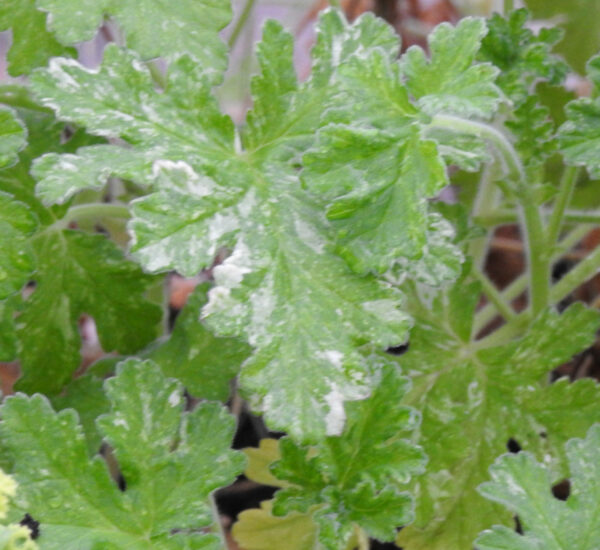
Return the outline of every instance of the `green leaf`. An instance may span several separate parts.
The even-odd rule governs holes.
[[[37,219],[25,204],[15,200],[11,194],[0,192],[0,299],[3,299],[21,290],[34,270],[34,259],[29,237],[37,228]]]
[[[146,357],[159,365],[165,375],[179,380],[194,397],[211,400],[226,401],[231,393],[231,381],[239,373],[241,365],[252,351],[248,345],[236,339],[219,337],[212,334],[199,319],[200,311],[207,301],[206,295],[209,285],[203,283],[188,298],[186,305],[179,315],[172,333],[166,341],[148,353]]]
[[[499,71],[489,63],[473,64],[487,30],[483,19],[468,17],[461,20],[455,28],[446,23],[440,24],[429,34],[428,41],[431,59],[427,60],[425,52],[420,47],[411,46],[400,60],[401,69],[406,79],[408,89],[425,112],[432,115],[442,112],[467,117],[491,118],[501,101],[501,93],[494,83]]]
[[[567,442],[566,446],[570,475],[570,495],[565,503],[557,499],[551,493],[552,476],[545,465],[537,462],[532,454],[524,452],[514,455],[503,455],[489,468],[492,480],[481,485],[478,490],[483,496],[502,505],[518,515],[523,531],[522,535],[499,526],[484,532],[476,541],[478,550],[500,550],[506,548],[517,550],[586,550],[594,547],[600,539],[600,523],[595,512],[600,498],[600,474],[597,457],[600,452],[600,424],[589,429],[586,439],[573,439]]]
[[[567,120],[561,127],[559,131],[559,143],[565,159],[568,164],[586,167],[591,177],[600,178],[600,98],[583,98],[569,102],[566,107]],[[588,73],[597,90],[600,90],[600,55],[589,60],[587,67]]]
[[[540,78],[555,86],[563,81],[569,69],[567,64],[559,57],[551,53],[552,48],[563,36],[559,28],[543,28],[536,34],[526,26],[530,17],[528,10],[519,9],[510,13],[506,18],[496,13],[487,21],[488,32],[482,42],[478,57],[481,61],[488,61],[500,69],[496,83],[502,90],[517,106],[521,104],[530,96],[536,83]]]
[[[13,76],[29,73],[33,68],[45,65],[50,58],[56,56],[76,55],[74,49],[65,47],[57,41],[53,33],[46,28],[47,14],[36,9],[35,0],[3,0],[0,6],[0,31],[12,29],[12,45],[7,57],[9,65],[9,74]]]
[[[415,301],[411,310],[415,316],[409,351],[398,359],[404,370],[410,372],[414,387],[404,402],[419,409],[422,414],[419,442],[429,458],[426,475],[415,481],[413,488],[417,503],[415,523],[400,532],[397,543],[413,550],[439,550],[451,548],[469,548],[479,532],[495,523],[511,524],[511,516],[477,494],[476,487],[486,479],[487,469],[505,449],[511,437],[524,449],[534,453],[551,467],[558,481],[564,473],[563,443],[570,438],[585,433],[589,426],[600,419],[597,403],[600,396],[600,388],[590,379],[570,383],[565,378],[549,385],[547,380],[549,372],[592,343],[599,324],[598,314],[576,303],[560,315],[549,310],[534,322],[521,340],[500,346],[481,349],[471,342],[473,313],[480,297],[478,285],[462,282],[445,293],[440,293],[432,302],[429,296]]]
[[[200,533],[212,523],[209,495],[219,487],[229,484],[244,466],[243,455],[229,449],[234,429],[234,420],[218,404],[206,403],[189,413],[184,413],[183,387],[174,380],[165,378],[154,363],[131,360],[121,364],[116,377],[105,384],[112,411],[98,420],[98,427],[113,450],[126,484],[126,490],[122,493],[111,478],[106,465],[99,457],[89,458],[84,438],[75,413],[69,409],[56,414],[42,395],[28,397],[21,395],[9,398],[2,407],[1,441],[14,460],[14,476],[21,486],[15,504],[21,510],[26,510],[41,523],[40,543],[44,549],[89,550],[103,548],[130,550],[220,548],[221,544],[215,535]]]
[[[17,153],[25,146],[26,142],[27,134],[25,126],[20,122],[13,110],[0,105],[0,169],[17,162]]]
[[[17,320],[17,331],[20,342],[20,355],[23,374],[16,387],[29,393],[40,391],[57,394],[79,365],[80,337],[77,328],[79,317],[85,313],[93,317],[97,326],[102,347],[106,351],[119,351],[123,353],[132,353],[142,348],[155,337],[155,326],[161,316],[160,308],[144,299],[144,290],[152,280],[133,263],[125,260],[120,250],[103,235],[92,235],[70,230],[56,230],[34,235],[32,242],[36,259],[35,289]]]
[[[356,272],[362,273],[372,270],[384,272],[398,259],[415,259],[421,256],[426,242],[427,212],[426,198],[436,195],[447,183],[444,165],[438,155],[435,143],[421,138],[414,127],[406,129],[401,139],[397,133],[389,133],[371,129],[359,129],[335,125],[320,131],[318,149],[304,156],[303,181],[314,194],[331,202],[326,213],[337,232],[338,252]]]
[[[159,0],[37,0],[38,7],[50,13],[49,26],[61,42],[68,45],[92,39],[105,16],[113,16],[126,34],[127,46],[138,51],[147,59],[163,56],[174,58],[184,54],[192,55],[213,82],[219,79],[226,65],[226,49],[218,34],[231,20],[231,3],[220,0],[181,0],[176,3],[165,3]]]
[[[313,447],[299,446],[287,437],[279,441],[281,458],[271,466],[272,473],[279,479],[289,482],[292,485],[277,492],[273,504],[273,515],[284,516],[292,512],[311,513],[318,528],[318,538],[324,548],[335,550],[350,539],[357,525],[370,536],[385,541],[394,540],[396,528],[412,521],[412,497],[402,489],[412,476],[423,471],[424,456],[421,450],[402,437],[418,425],[418,417],[412,409],[399,405],[390,408],[389,403],[398,403],[408,388],[408,380],[399,376],[397,370],[388,365],[379,384],[370,398],[347,405],[347,424],[341,436],[328,438]],[[343,409],[339,409],[329,416],[329,422],[343,422]]]
[[[600,4],[586,0],[554,0],[550,3],[546,0],[526,0],[525,4],[531,11],[535,19],[554,20],[564,31],[563,39],[556,48],[557,52],[565,56],[566,60],[576,71],[583,74],[586,63],[591,56],[597,53],[600,48]]]
[[[4,301],[0,301],[0,361],[11,361],[17,356],[17,338],[14,323],[14,311],[20,297],[19,295],[15,295]]]

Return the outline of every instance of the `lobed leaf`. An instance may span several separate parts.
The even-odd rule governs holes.
[[[131,360],[121,364],[115,377],[105,383],[112,411],[98,419],[98,427],[113,449],[126,485],[123,493],[110,476],[105,463],[99,457],[89,458],[84,438],[75,413],[69,409],[55,414],[45,397],[17,395],[3,404],[1,429],[3,446],[15,461],[15,478],[22,486],[15,503],[20,510],[27,511],[40,522],[40,545],[49,549],[90,550],[94,548],[129,549],[189,549],[220,548],[219,537],[201,532],[212,523],[208,497],[216,488],[230,483],[243,467],[243,456],[229,449],[234,427],[234,420],[218,404],[206,403],[189,413],[184,413],[183,388],[175,381],[164,377],[154,363]],[[132,387],[137,389],[135,396],[131,392]]]
[[[414,303],[415,326],[411,333],[410,349],[397,360],[412,377],[414,387],[404,402],[422,412],[419,441],[429,459],[425,475],[412,484],[417,503],[415,523],[400,532],[397,543],[412,549],[436,550],[470,547],[479,532],[495,523],[511,524],[511,516],[478,495],[477,486],[485,480],[487,469],[505,449],[511,438],[522,448],[545,460],[559,480],[565,468],[562,444],[574,435],[583,434],[600,416],[595,404],[600,396],[600,388],[590,379],[570,383],[564,378],[550,385],[545,381],[550,371],[592,343],[599,323],[598,314],[579,304],[572,306],[561,315],[548,311],[535,321],[521,340],[501,346],[482,349],[471,343],[473,313],[479,298],[479,286],[463,282],[444,293],[439,294],[432,303],[423,299]],[[464,514],[465,509],[477,509],[477,514]],[[567,340],[561,335],[571,335]]]
[[[187,53],[197,61],[206,75],[213,81],[219,80],[226,65],[226,49],[218,34],[231,20],[231,3],[220,0],[183,0],[176,3],[165,3],[159,0],[36,0],[37,6],[50,14],[49,26],[62,43],[68,45],[93,39],[105,16],[115,17],[126,36],[127,45],[141,54],[146,59],[164,56],[172,59]]]
[[[16,162],[18,158],[17,154],[26,144],[27,133],[25,127],[16,116],[13,110],[0,105],[0,168],[3,168]]]
[[[600,523],[595,512],[600,498],[600,488],[597,456],[600,451],[600,426],[596,425],[589,429],[586,439],[571,439],[565,444],[571,478],[570,495],[565,503],[557,499],[551,494],[552,475],[545,464],[537,462],[532,454],[525,452],[514,455],[503,455],[489,468],[492,480],[480,485],[479,492],[486,498],[500,504],[518,515],[524,533],[519,534],[502,526],[496,526],[482,533],[476,540],[478,550],[500,550],[507,547],[516,550],[542,549],[547,550],[586,550],[595,546],[600,538]]]

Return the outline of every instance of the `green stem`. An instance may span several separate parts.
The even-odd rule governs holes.
[[[231,35],[228,42],[229,49],[233,49],[252,11],[255,4],[256,0],[247,0],[242,12],[235,25]]]
[[[550,260],[551,266],[558,260],[593,229],[594,225],[588,224],[577,227],[570,233],[556,246],[555,251]],[[510,303],[527,289],[528,275],[524,274],[515,279],[501,294],[503,301]],[[489,303],[480,310],[475,316],[473,334],[476,335],[496,316],[498,311],[494,303]]]
[[[72,221],[86,219],[119,218],[130,218],[129,208],[126,206],[107,203],[90,203],[71,207],[64,217],[56,222],[56,225],[60,225],[66,228]]]
[[[146,64],[151,74],[153,80],[162,90],[166,90],[167,86],[167,77],[160,69],[157,65],[155,61],[148,61]]]
[[[487,164],[483,171],[477,193],[472,210],[472,217],[487,216],[493,211],[497,201],[497,188],[494,184],[491,174],[491,167]],[[475,267],[480,270],[484,269],[485,261],[487,257],[492,236],[491,232],[488,231],[486,235],[471,241],[469,245],[469,254],[473,259]]]
[[[518,215],[516,211],[507,209],[497,211],[487,215],[480,215],[473,218],[475,223],[483,227],[488,228],[506,224],[515,223],[518,221]],[[563,225],[576,224],[593,224],[600,225],[600,211],[596,210],[587,211],[571,210],[565,210],[563,217]],[[551,216],[553,212],[543,208],[541,213],[547,216]]]
[[[23,88],[19,86],[8,85],[0,86],[0,104],[2,104],[16,108],[26,109],[46,113],[52,113],[51,109],[39,105],[29,97]]]
[[[567,207],[571,201],[573,193],[579,174],[579,169],[576,167],[567,167],[564,172],[560,185],[558,194],[554,203],[552,212],[549,220],[547,232],[547,247],[553,247],[558,239]]]
[[[514,0],[504,0],[503,9],[504,15],[507,16],[510,12],[514,10]]]
[[[216,504],[216,499],[212,493],[209,498],[213,522],[212,530],[216,533],[219,538],[221,542],[222,548],[227,548],[226,539],[221,520],[218,508]]]
[[[335,8],[340,9],[341,9],[341,5],[340,0],[329,0],[330,7],[331,6]]]
[[[550,296],[552,303],[558,303],[566,297],[577,288],[595,275],[600,271],[600,247],[596,247],[592,252],[565,275],[551,288]]]
[[[515,317],[516,315],[511,307],[509,302],[507,302],[505,296],[499,292],[497,288],[479,268],[475,267],[472,270],[473,276],[481,283],[483,291],[496,308],[504,318],[505,320],[509,321]]]

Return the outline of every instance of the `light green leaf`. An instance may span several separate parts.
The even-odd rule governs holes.
[[[566,449],[569,466],[571,487],[570,495],[565,503],[557,499],[551,494],[552,475],[544,464],[537,463],[533,454],[525,452],[514,455],[503,455],[489,468],[492,480],[481,485],[478,490],[484,497],[499,503],[517,515],[523,530],[522,536],[499,525],[485,532],[476,540],[478,550],[501,550],[507,548],[514,550],[583,550],[595,548],[600,538],[600,521],[597,515],[597,508],[600,501],[600,474],[597,457],[600,452],[600,424],[590,429],[585,439],[573,439],[567,442]]]
[[[0,31],[12,29],[12,46],[8,53],[9,73],[13,76],[29,73],[33,68],[45,65],[50,58],[54,56],[75,55],[75,50],[71,48],[66,48],[56,40],[55,36],[46,27],[47,14],[36,9],[35,0],[3,0],[0,6]]]
[[[188,298],[186,305],[179,315],[172,333],[166,341],[144,355],[158,364],[165,375],[179,380],[194,397],[211,400],[226,401],[231,393],[231,382],[238,374],[243,362],[251,352],[251,348],[245,343],[235,339],[214,336],[200,320],[200,311],[207,301],[206,294],[209,284],[199,285]]]
[[[17,338],[14,323],[14,311],[20,297],[18,294],[7,298],[9,299],[0,302],[0,361],[11,361],[17,356]]]
[[[163,56],[173,58],[189,53],[201,66],[203,72],[213,81],[219,80],[222,72],[226,66],[226,49],[218,34],[231,20],[231,3],[221,0],[181,0],[175,3],[158,0],[37,0],[38,7],[50,13],[49,26],[61,42],[68,45],[92,39],[105,16],[113,16],[125,32],[127,45],[148,59]]]
[[[412,550],[446,550],[450,548],[469,548],[479,532],[495,523],[511,524],[511,516],[478,495],[475,488],[486,479],[487,469],[500,454],[506,451],[507,442],[512,438],[524,449],[534,453],[551,467],[557,482],[564,473],[563,443],[570,438],[585,433],[589,426],[600,419],[598,404],[600,389],[591,379],[570,383],[565,378],[549,385],[547,379],[549,372],[592,343],[599,323],[598,314],[577,303],[562,314],[547,312],[535,321],[522,340],[501,346],[481,349],[470,342],[473,314],[480,296],[478,286],[462,282],[445,293],[440,293],[431,304],[430,298],[414,301],[415,326],[412,330],[409,351],[397,360],[410,375],[415,386],[404,402],[421,410],[423,418],[418,440],[429,458],[426,473],[413,484],[417,505],[415,523],[400,532],[397,543]]]
[[[567,163],[579,166],[585,166],[592,178],[600,178],[600,99],[581,98],[570,102],[566,105],[567,120],[561,127],[559,131],[559,144]],[[587,67],[589,75],[598,91],[600,88],[600,55],[589,60]]]
[[[384,272],[398,259],[416,259],[421,255],[426,242],[427,214],[427,198],[433,196],[447,184],[445,168],[438,155],[435,143],[421,139],[415,127],[405,129],[402,139],[398,134],[336,125],[320,131],[318,149],[304,156],[303,181],[314,194],[325,200],[331,200],[327,214],[337,232],[338,252],[356,272],[363,273],[372,270]]]
[[[117,376],[105,383],[112,411],[98,420],[98,427],[113,449],[126,483],[126,490],[122,493],[111,478],[106,465],[99,457],[89,458],[84,438],[75,413],[69,409],[56,414],[43,396],[28,397],[20,395],[8,399],[2,407],[1,442],[15,462],[14,474],[21,487],[14,504],[40,521],[40,543],[44,549],[87,550],[102,548],[135,550],[220,548],[221,544],[215,535],[200,533],[212,523],[209,496],[215,489],[231,482],[244,466],[244,456],[229,449],[235,422],[218,404],[206,403],[190,413],[184,413],[183,388],[174,380],[165,378],[154,363],[131,360],[120,365]]]
[[[17,159],[17,153],[25,146],[27,137],[26,127],[20,121],[12,109],[0,105],[0,169],[15,163]]]
[[[233,526],[232,533],[236,541],[246,550],[280,550],[283,541],[285,541],[286,550],[314,550],[317,540],[317,528],[312,519],[310,514],[305,514],[293,512],[284,517],[273,516],[271,512],[272,501],[266,501],[261,503],[260,509],[250,509],[242,512]]]
[[[389,407],[389,403],[398,403],[408,388],[408,380],[399,376],[397,370],[388,365],[379,384],[370,398],[346,405],[348,418],[345,429],[339,437],[329,437],[312,447],[299,446],[287,437],[279,441],[281,458],[271,466],[272,474],[292,485],[277,492],[273,504],[273,515],[284,516],[292,512],[311,513],[318,528],[318,538],[325,549],[336,550],[350,539],[357,525],[371,537],[386,541],[394,540],[397,527],[412,521],[412,497],[402,489],[412,476],[423,471],[424,456],[421,450],[402,437],[418,425],[418,417],[412,409],[402,406]],[[342,422],[340,409],[330,415],[329,422]]]
[[[418,101],[418,105],[428,114],[433,115],[441,112],[469,117],[491,118],[501,101],[501,93],[494,83],[499,70],[488,63],[473,64],[482,41],[487,31],[484,20],[470,17],[461,20],[455,28],[445,22],[437,26],[427,38],[432,59],[427,60],[425,52],[418,46],[410,47],[401,59],[400,64],[409,91]]]

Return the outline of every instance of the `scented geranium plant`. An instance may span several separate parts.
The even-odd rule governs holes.
[[[439,25],[430,33],[426,50],[413,45],[401,55],[401,40],[385,21],[367,13],[350,24],[338,7],[323,11],[317,23],[310,76],[300,81],[293,64],[294,37],[276,21],[267,21],[255,50],[259,68],[251,83],[252,106],[242,124],[234,124],[217,100],[229,54],[218,34],[232,19],[226,0],[123,0],[2,0],[0,30],[13,29],[8,69],[21,83],[0,86],[0,361],[19,361],[20,377],[0,408],[0,452],[6,526],[0,529],[0,547],[75,550],[225,549],[215,492],[241,475],[277,489],[272,500],[239,514],[231,534],[245,550],[367,549],[373,540],[392,542],[407,550],[592,549],[600,547],[597,470],[600,389],[593,379],[550,378],[551,372],[594,343],[600,323],[598,311],[566,299],[600,269],[600,248],[594,249],[558,281],[552,278],[554,267],[593,227],[600,214],[577,209],[578,186],[586,186],[588,202],[600,202],[593,180],[600,177],[600,56],[586,64],[593,95],[549,107],[539,88],[558,90],[572,69],[551,50],[561,37],[559,29],[530,30],[526,9]],[[526,270],[501,291],[484,269],[496,226],[518,223],[526,258]],[[171,329],[165,321],[164,279],[172,274],[210,279],[196,288]],[[264,437],[257,448],[231,449],[242,398],[247,409],[283,438]],[[74,45],[92,38],[106,19],[119,40],[106,46],[100,66],[91,69],[79,63]],[[83,315],[93,319],[105,357],[82,371],[80,322]],[[572,491],[566,504],[551,497],[550,486],[571,477]],[[452,184],[454,204],[435,199]],[[523,452],[504,457],[509,441]],[[518,311],[513,301],[524,294],[527,300]],[[523,530],[515,532],[515,513]]]

